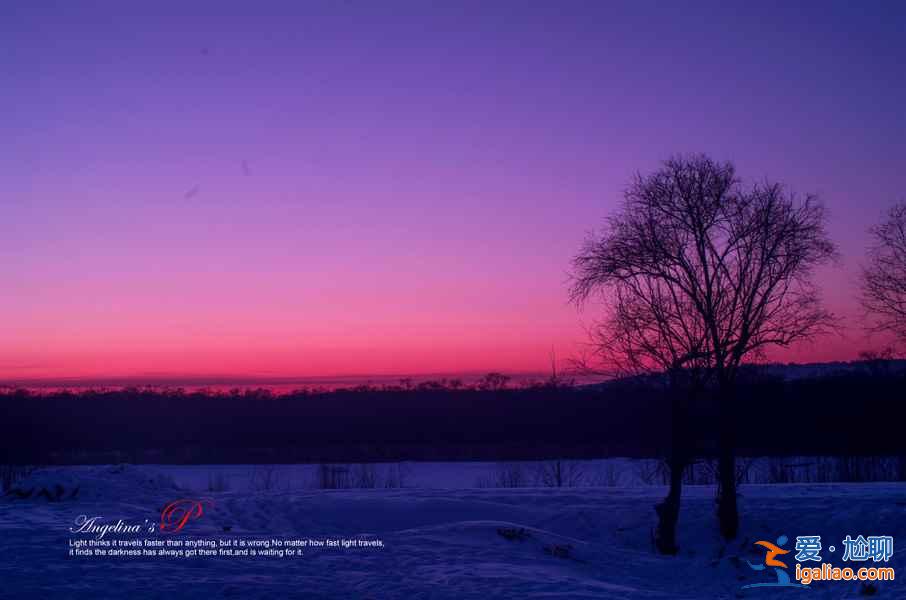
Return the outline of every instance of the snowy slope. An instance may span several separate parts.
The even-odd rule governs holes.
[[[743,528],[739,540],[726,546],[717,539],[712,486],[688,486],[680,525],[681,554],[673,559],[656,556],[651,549],[652,506],[665,494],[661,487],[544,489],[414,489],[317,491],[307,490],[207,493],[214,506],[182,535],[189,537],[362,537],[384,540],[384,550],[310,550],[302,559],[252,558],[161,559],[69,558],[67,552],[70,525],[80,513],[127,519],[156,519],[161,506],[181,495],[192,495],[149,467],[62,468],[33,475],[32,483],[81,487],[75,498],[61,500],[4,498],[0,503],[0,598],[222,598],[416,598],[457,599],[520,598],[715,598],[760,597],[860,598],[858,583],[814,583],[811,590],[740,591],[740,585],[765,579],[745,564],[762,560],[752,541],[818,533],[829,544],[857,534],[893,535],[896,553],[890,564],[906,574],[906,556],[897,546],[906,541],[906,484],[751,485],[742,487]],[[880,598],[906,598],[906,584],[879,583]]]

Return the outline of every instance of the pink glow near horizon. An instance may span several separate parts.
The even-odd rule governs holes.
[[[819,273],[829,306],[842,317],[843,334],[771,355],[783,361],[845,360],[887,341],[864,336],[855,299],[857,269],[867,243],[866,229],[906,190],[903,43],[894,24],[902,15],[868,15],[858,8],[797,7],[762,15],[717,6],[708,13],[708,37],[700,15],[674,7],[589,6],[526,8],[522,4],[392,10],[353,4],[273,5],[271,14],[231,14],[213,3],[195,14],[124,14],[114,3],[43,11],[36,7],[10,8],[0,27],[5,146],[0,152],[0,279],[5,287],[0,299],[0,381],[69,377],[233,375],[288,376],[483,372],[546,372],[552,347],[562,363],[577,353],[594,310],[579,314],[566,301],[566,272],[582,240],[613,209],[633,172],[650,170],[671,153],[698,151],[735,161],[742,176],[782,180],[799,192],[818,192],[831,211],[830,231],[843,252],[842,264]]]

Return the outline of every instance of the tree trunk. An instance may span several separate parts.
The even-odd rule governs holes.
[[[735,412],[735,406],[732,390],[732,384],[722,380],[719,385],[719,444],[718,467],[719,472],[718,491],[718,514],[720,533],[725,540],[730,540],[736,537],[739,526],[736,486],[735,435],[736,431]]]
[[[658,552],[662,554],[673,555],[678,553],[679,548],[676,542],[676,529],[679,514],[682,484],[683,465],[671,459],[670,464],[670,486],[668,495],[665,500],[654,507],[658,517],[658,523],[655,535],[655,544]]]
[[[685,406],[683,402],[684,391],[680,390],[675,375],[671,380],[671,440],[670,459],[668,463],[670,474],[669,492],[665,500],[655,506],[658,522],[655,534],[655,545],[658,552],[662,554],[673,555],[677,554],[679,548],[676,542],[676,528],[679,514],[682,486],[682,475],[688,461],[685,410]]]

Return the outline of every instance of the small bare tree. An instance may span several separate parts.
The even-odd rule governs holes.
[[[891,332],[901,342],[906,341],[906,203],[902,203],[890,209],[885,220],[870,230],[874,241],[868,252],[868,264],[862,268],[862,303],[867,312],[875,319],[873,326],[877,331]]]
[[[582,464],[577,461],[556,459],[558,460],[539,462],[536,468],[536,483],[546,487],[576,487],[580,485],[585,478],[585,474]]]
[[[813,195],[799,201],[776,182],[743,188],[731,163],[718,163],[703,155],[673,158],[650,176],[637,176],[626,192],[622,210],[608,220],[604,234],[590,241],[575,261],[576,279],[574,294],[587,295],[591,289],[622,290],[635,286],[643,295],[666,299],[666,309],[645,309],[670,316],[666,331],[654,339],[702,339],[696,358],[715,380],[719,398],[718,462],[719,466],[719,519],[722,536],[730,540],[738,531],[736,492],[734,387],[740,364],[772,345],[786,346],[830,328],[832,315],[822,308],[812,277],[814,267],[835,257],[836,250],[826,234],[824,209]]]

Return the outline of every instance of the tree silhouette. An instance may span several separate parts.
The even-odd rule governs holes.
[[[906,203],[902,203],[891,208],[883,222],[870,230],[874,241],[868,252],[869,261],[862,269],[862,303],[867,312],[875,318],[874,328],[879,331],[887,331],[892,333],[901,341],[906,341]]]
[[[798,200],[781,185],[769,182],[743,187],[731,163],[718,163],[703,155],[673,158],[649,176],[637,175],[627,191],[622,208],[608,220],[604,232],[588,241],[575,262],[574,297],[584,298],[598,289],[608,302],[610,324],[624,311],[623,300],[631,293],[630,310],[642,303],[646,310],[634,312],[639,318],[618,335],[635,337],[636,343],[617,345],[631,363],[639,360],[631,354],[638,353],[653,366],[655,354],[693,356],[697,367],[706,371],[716,384],[719,399],[718,436],[719,491],[718,510],[721,534],[729,540],[738,532],[735,469],[735,384],[740,364],[772,345],[786,346],[829,329],[832,315],[822,308],[812,276],[816,266],[834,258],[837,251],[825,232],[825,213],[814,195]]]

